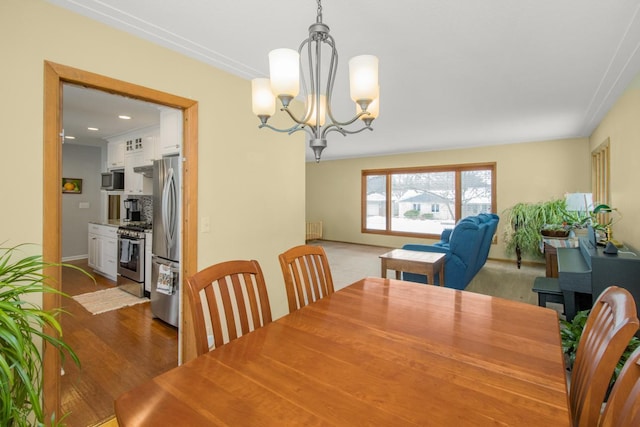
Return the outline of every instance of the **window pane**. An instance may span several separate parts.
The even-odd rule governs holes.
[[[473,171],[461,171],[461,212],[462,218],[481,213],[491,213],[492,199],[491,171],[487,170],[477,170]]]
[[[379,230],[386,230],[386,175],[368,175],[366,181],[366,229]]]
[[[444,228],[449,227],[454,224],[455,212],[455,172],[433,172],[429,173],[392,174],[392,213],[391,230],[396,231],[429,234],[440,234]]]

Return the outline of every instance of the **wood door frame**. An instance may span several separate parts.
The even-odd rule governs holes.
[[[192,100],[97,74],[44,60],[43,188],[43,258],[45,262],[59,263],[62,258],[61,228],[62,220],[62,195],[60,189],[60,184],[62,177],[62,105],[63,83],[70,83],[142,100],[183,110],[183,133],[182,252],[181,277],[188,277],[197,271],[197,199],[198,175],[198,102]],[[45,411],[45,420],[50,418],[52,414],[61,415],[60,408],[61,401],[60,378],[61,361],[57,351],[46,343],[43,350],[43,399]],[[183,315],[179,333],[182,339],[181,348],[182,360],[188,360],[193,357],[193,339],[190,334],[184,334],[183,331],[189,330],[189,306],[183,297],[182,311]],[[48,311],[61,308],[61,296],[53,293],[43,293],[43,308]],[[44,273],[51,278],[51,287],[61,290],[61,267],[48,267]],[[49,327],[47,333],[56,334]]]

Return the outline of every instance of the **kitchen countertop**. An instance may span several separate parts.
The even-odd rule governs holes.
[[[89,221],[90,224],[102,225],[106,226],[117,227],[124,224],[125,223],[120,220],[115,220],[101,221],[95,220],[97,221]]]
[[[128,221],[116,220],[111,220],[103,221],[97,220],[93,220],[88,223],[93,224],[104,226],[116,227],[117,228],[121,226],[123,226],[131,224],[132,223]],[[144,231],[147,233],[151,233],[153,231],[150,229]]]

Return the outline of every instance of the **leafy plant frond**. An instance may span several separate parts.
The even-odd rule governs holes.
[[[542,238],[540,231],[548,224],[565,224],[567,217],[566,203],[565,199],[555,199],[550,201],[535,203],[529,203],[523,202],[519,203],[504,211],[506,225],[504,235],[507,253],[513,254],[519,247],[523,254],[538,258],[542,256],[540,249]]]
[[[38,425],[44,425],[44,415],[41,402],[42,388],[42,357],[40,348],[33,340],[39,337],[58,351],[63,360],[67,355],[79,366],[80,362],[74,351],[64,342],[58,317],[63,311],[59,309],[46,311],[24,298],[30,294],[55,293],[66,297],[67,295],[47,285],[52,279],[42,272],[48,267],[61,266],[76,269],[91,277],[88,273],[78,267],[67,264],[57,264],[44,262],[41,255],[23,255],[21,249],[25,244],[7,248],[0,246],[0,426],[28,426],[35,419]],[[52,333],[44,332],[50,328]]]

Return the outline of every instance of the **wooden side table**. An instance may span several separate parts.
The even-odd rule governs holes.
[[[558,269],[557,252],[557,248],[545,242],[544,245],[544,249],[546,269],[546,277],[551,278],[558,278]]]
[[[406,272],[426,275],[428,284],[434,284],[435,274],[438,274],[440,286],[444,286],[444,268],[445,254],[441,253],[415,251],[400,249],[395,249],[380,256],[381,262],[381,277],[387,278],[387,269],[395,270],[395,279],[401,279],[401,272]]]

